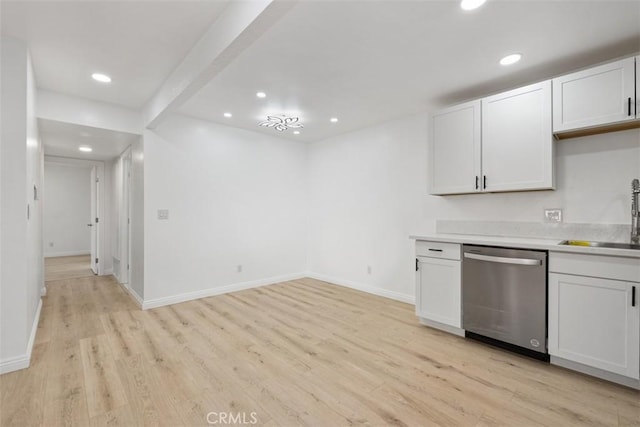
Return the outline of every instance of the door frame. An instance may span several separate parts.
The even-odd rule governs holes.
[[[97,212],[99,220],[97,224],[97,238],[98,240],[96,248],[97,252],[96,257],[100,260],[97,265],[97,275],[101,275],[105,274],[104,263],[103,257],[106,253],[105,224],[105,193],[104,189],[105,177],[105,163],[102,161],[78,159],[55,156],[44,156],[44,163],[72,167],[80,167],[89,168],[96,167],[97,177],[101,184],[101,190],[97,196]],[[43,188],[46,193],[46,175],[44,178]],[[42,244],[43,250],[45,244],[44,239],[44,232]],[[95,217],[90,220],[95,221]]]
[[[129,146],[119,157],[122,166],[121,170],[122,184],[121,207],[118,220],[119,222],[120,266],[120,280],[123,285],[129,288],[130,278],[131,250],[131,172],[132,150]]]

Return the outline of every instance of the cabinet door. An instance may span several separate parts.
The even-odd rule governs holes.
[[[476,180],[479,184],[480,166],[480,149],[481,127],[480,101],[473,101],[438,112],[432,116],[431,125],[431,134],[429,144],[429,153],[430,177],[429,188],[431,194],[447,194],[468,193],[479,191]]]
[[[615,123],[635,119],[635,61],[633,57],[553,79],[553,129],[554,133]]]
[[[488,192],[545,189],[552,189],[554,185],[554,173],[553,138],[551,124],[551,81],[546,81],[489,97],[482,100],[482,158],[483,190]]]
[[[637,293],[639,283],[552,273],[549,278],[549,354],[636,379],[639,379],[639,328],[640,320],[638,302],[632,307],[632,290],[635,285]]]
[[[456,261],[422,257],[418,257],[419,262],[418,267],[416,297],[416,314],[421,317],[455,327],[461,328],[461,261]]]

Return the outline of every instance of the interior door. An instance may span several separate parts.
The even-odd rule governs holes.
[[[99,205],[98,207],[99,185],[97,171],[97,167],[93,166],[91,170],[90,180],[91,196],[91,217],[89,223],[91,239],[91,269],[94,274],[99,275],[99,270],[98,265],[99,261],[98,252],[98,213]]]

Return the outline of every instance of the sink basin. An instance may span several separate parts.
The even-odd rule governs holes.
[[[640,244],[623,243],[601,242],[588,241],[576,240],[567,240],[560,243],[560,245],[576,246],[599,247],[606,248],[625,249],[629,249],[640,250]]]

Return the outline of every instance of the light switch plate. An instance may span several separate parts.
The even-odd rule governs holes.
[[[556,208],[552,209],[545,209],[544,212],[544,222],[547,223],[561,223],[562,221],[562,209]]]
[[[158,219],[161,220],[168,220],[169,218],[169,210],[167,209],[160,209],[157,211]]]

